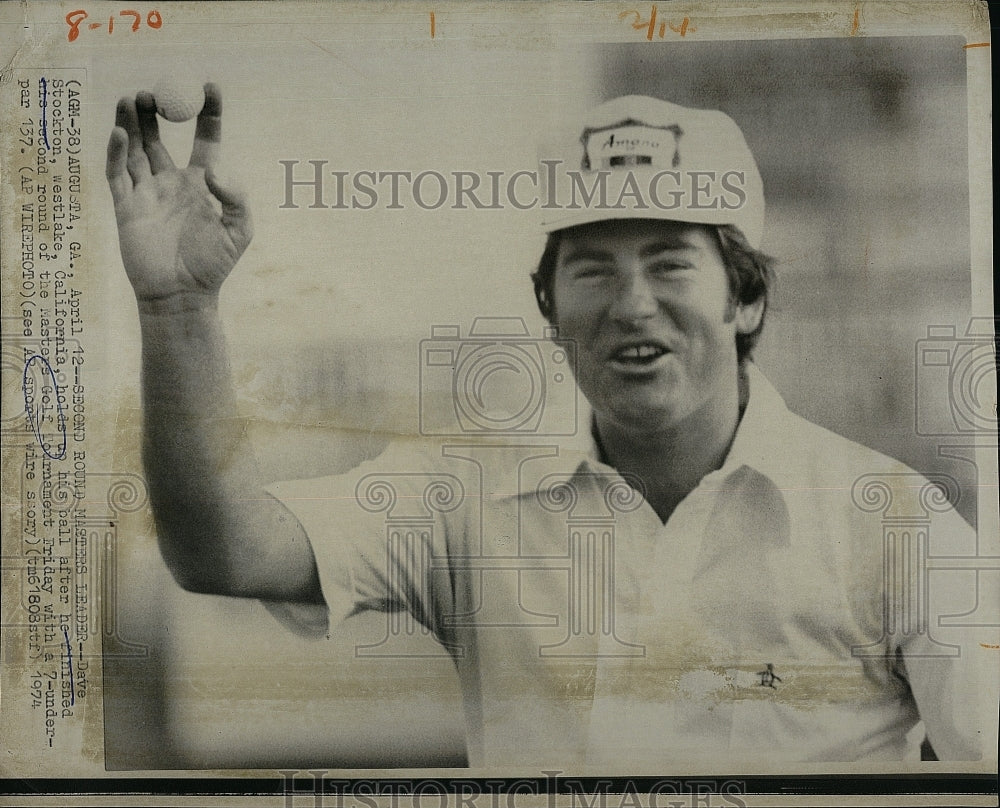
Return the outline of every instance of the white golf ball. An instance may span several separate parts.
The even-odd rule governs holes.
[[[183,122],[196,116],[201,110],[205,101],[203,82],[195,77],[179,76],[175,75],[159,79],[152,92],[156,103],[157,112],[165,119],[172,122]]]

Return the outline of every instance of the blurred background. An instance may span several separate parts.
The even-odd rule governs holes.
[[[793,409],[810,419],[926,472],[948,473],[961,483],[958,510],[975,523],[977,473],[969,461],[939,454],[942,442],[963,443],[964,434],[951,417],[946,366],[917,367],[917,350],[932,325],[966,331],[971,303],[965,51],[959,38],[637,42],[554,47],[551,40],[472,39],[443,32],[436,41],[395,40],[300,16],[265,30],[213,21],[126,41],[113,52],[82,42],[75,58],[91,60],[91,145],[94,265],[112,268],[95,281],[107,303],[105,344],[94,348],[92,371],[105,381],[109,460],[115,472],[139,472],[138,322],[118,256],[109,196],[98,179],[116,98],[154,85],[161,72],[187,64],[219,82],[225,95],[225,168],[248,188],[257,236],[224,291],[223,312],[242,409],[250,419],[267,475],[276,480],[337,472],[377,454],[393,436],[417,433],[420,347],[435,325],[458,325],[464,336],[476,316],[523,316],[533,334],[543,333],[528,279],[544,243],[532,211],[311,210],[307,191],[296,210],[284,209],[284,170],[278,160],[328,160],[328,170],[513,171],[533,168],[539,131],[602,100],[623,93],[651,94],[686,105],[724,109],[742,128],[763,174],[768,207],[764,249],[778,259],[777,284],[757,360]],[[142,526],[119,541],[117,583],[122,637],[148,648],[146,657],[109,657],[104,669],[106,760],[110,769],[463,765],[464,749],[460,699],[451,662],[426,639],[426,659],[355,660],[354,644],[377,641],[386,631],[382,614],[353,618],[319,643],[287,633],[257,602],[184,594],[162,567],[148,513]],[[164,126],[164,140],[180,160],[189,149],[194,123]],[[917,434],[915,410],[926,392],[929,417],[948,438]],[[951,353],[973,349],[969,340],[951,340]]]

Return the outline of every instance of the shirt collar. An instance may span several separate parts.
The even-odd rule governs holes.
[[[755,364],[748,362],[746,367],[749,390],[748,402],[738,426],[733,442],[722,466],[704,477],[702,482],[724,479],[743,465],[752,468],[776,482],[785,467],[780,461],[782,447],[787,443],[790,424],[790,414],[782,397]],[[617,471],[600,460],[600,450],[593,433],[593,419],[590,407],[581,407],[579,424],[588,424],[592,428],[582,429],[558,446],[558,455],[538,462],[551,464],[553,470],[563,474],[598,474],[617,477]],[[529,484],[523,486],[520,494],[534,494],[534,488]]]
[[[732,444],[722,467],[708,476],[720,475],[724,478],[742,466],[747,466],[773,479],[785,467],[781,460],[781,447],[785,445],[788,439],[791,415],[782,397],[756,365],[749,361],[746,366],[750,393],[748,402],[739,424]]]

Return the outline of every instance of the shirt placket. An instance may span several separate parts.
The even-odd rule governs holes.
[[[655,640],[669,636],[669,620],[688,619],[690,612],[690,587],[709,516],[721,483],[721,474],[717,472],[707,477],[682,501],[664,525],[648,502],[620,520],[616,558],[618,590],[614,636],[601,634],[595,668],[595,688],[588,730],[588,758],[596,762],[620,757],[622,740],[633,738],[633,711],[642,710],[648,719],[649,670],[661,660],[663,650]],[[675,695],[666,683],[662,697],[654,705],[664,732],[669,732],[672,701]],[[642,649],[642,656],[620,658],[620,642]]]

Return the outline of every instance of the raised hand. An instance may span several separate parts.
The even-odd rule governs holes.
[[[187,168],[177,168],[160,139],[153,95],[141,91],[134,100],[123,97],[117,105],[116,124],[109,140],[107,156],[107,176],[114,201],[122,258],[126,272],[139,302],[151,302],[188,294],[214,296],[252,239],[252,222],[244,193],[222,185],[215,173],[220,151],[222,99],[218,87],[211,83],[205,85],[206,102],[198,117],[192,153]]]

